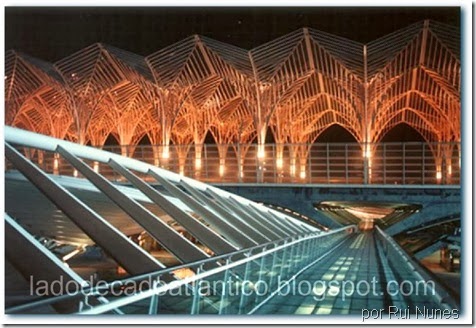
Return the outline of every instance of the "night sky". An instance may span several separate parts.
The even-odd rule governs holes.
[[[48,61],[54,62],[96,42],[103,42],[145,56],[194,34],[202,35],[247,49],[252,48],[303,27],[313,28],[365,43],[426,18],[456,26],[460,25],[460,7],[395,8],[305,7],[243,7],[239,8],[223,7],[208,8],[172,7],[126,8],[102,7],[51,8],[5,7],[5,50],[14,49]]]

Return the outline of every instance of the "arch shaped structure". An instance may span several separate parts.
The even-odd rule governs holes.
[[[441,142],[460,142],[460,98],[461,78],[459,29],[426,19],[367,44],[363,44],[311,28],[303,28],[250,50],[243,49],[202,36],[194,35],[145,57],[101,43],[96,43],[54,63],[48,63],[11,49],[6,55],[5,98],[6,124],[77,142],[101,147],[109,134],[113,134],[124,147],[123,155],[132,154],[139,141],[146,135],[151,142],[155,164],[170,156],[169,144],[184,145],[176,149],[181,169],[185,166],[189,151],[194,147],[194,168],[200,172],[203,144],[207,133],[211,132],[217,143],[220,163],[224,163],[228,150],[232,149],[239,160],[244,161],[249,147],[236,148],[235,144],[249,145],[254,138],[258,140],[257,158],[263,158],[266,133],[270,128],[276,142],[276,157],[278,162],[283,156],[285,142],[293,145],[289,156],[306,159],[309,155],[309,145],[329,126],[337,124],[345,128],[361,143],[367,145],[363,156],[370,156],[386,132],[399,123],[406,123],[415,129],[430,143],[437,165],[441,166],[441,158],[453,152],[453,146],[444,146]]]

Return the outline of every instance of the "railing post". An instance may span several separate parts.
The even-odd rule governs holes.
[[[364,145],[364,157],[363,155],[364,161],[364,173],[363,171],[364,179],[364,184],[368,184],[369,182],[369,160],[367,154],[367,149],[368,145],[366,142]]]
[[[290,264],[289,265],[286,271],[286,279],[288,279],[292,273],[294,268],[293,266],[294,260],[293,262],[294,253],[294,249],[296,246],[297,245],[293,245],[287,248],[290,248],[290,252],[289,259],[286,261]]]
[[[274,270],[276,267],[277,255],[277,251],[273,252],[273,257],[271,270]],[[271,273],[269,283],[270,290],[272,287],[274,278],[274,274],[271,274],[274,272],[269,272]],[[275,242],[274,247],[278,246],[277,245]]]
[[[242,160],[241,151],[241,145],[239,142],[237,145],[237,153],[238,171],[238,180],[241,184],[243,182],[243,178],[242,180],[243,175],[243,171],[242,162],[244,166],[244,160]]]
[[[204,154],[203,162],[202,164],[202,168],[205,168],[205,178],[208,182],[209,175],[208,170],[208,155],[207,157],[208,149],[209,144],[203,144]]]
[[[406,180],[406,172],[405,168],[406,168],[405,164],[406,158],[405,154],[406,150],[405,143],[402,143],[402,184],[405,184]]]
[[[329,154],[329,143],[327,143],[326,146],[326,167],[327,179],[327,183],[330,183],[330,166],[329,159],[330,161]]]
[[[385,184],[387,183],[386,174],[386,164],[387,166],[386,159],[386,143],[383,143],[383,183]]]
[[[425,184],[425,143],[422,143],[422,184]]]
[[[289,247],[285,247],[284,249],[283,247],[283,252],[281,260],[280,272],[278,277],[283,277],[284,271],[284,267],[287,255],[287,251]]]
[[[241,287],[240,303],[239,301],[238,315],[243,313],[242,311],[246,303],[246,298],[248,293],[243,290],[243,284]],[[250,262],[249,260],[246,264],[245,269],[245,273],[244,277],[243,282],[245,282],[249,281],[249,274],[250,268],[249,270]]]
[[[200,303],[201,299],[200,290],[200,284],[201,280],[200,279],[194,282],[193,295],[193,299],[192,303],[191,314],[199,314],[200,310]],[[200,265],[200,266],[197,270],[197,275],[201,273],[202,271],[202,265]]]
[[[345,147],[345,181],[347,185],[349,183],[348,178],[348,145],[346,142]]]
[[[158,312],[159,300],[159,296],[158,294],[154,294],[151,298],[149,307],[149,311],[148,314],[150,315],[159,313]]]
[[[258,277],[258,281],[261,282],[263,278],[264,273],[265,261],[266,256],[262,256],[261,259],[260,264],[260,268]],[[257,293],[255,293],[255,304],[258,304],[259,302],[259,297]],[[262,251],[263,252],[267,249],[266,245]]]
[[[273,167],[274,174],[274,183],[278,183],[277,174],[277,166],[276,162],[277,158],[276,153],[276,146],[273,142],[272,147],[272,158],[271,160],[273,161],[274,165],[269,166],[272,167]]]
[[[312,148],[312,144],[308,146],[308,164],[309,180],[308,178],[309,183],[312,183],[312,168],[311,164]]]
[[[314,241],[316,239],[311,239],[307,241],[309,242],[308,243],[306,249],[306,253],[305,253],[307,257],[307,263],[309,263],[313,260],[312,253],[313,253]]]
[[[226,268],[224,278],[224,283],[221,295],[220,303],[219,308],[219,314],[225,314],[224,312],[226,308],[226,303],[228,296],[228,282],[230,275],[229,271],[231,270]],[[226,266],[228,267],[230,263],[230,258],[227,258],[226,262]]]

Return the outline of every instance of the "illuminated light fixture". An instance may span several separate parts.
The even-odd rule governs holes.
[[[75,169],[74,168],[73,175],[74,177],[78,177],[78,171]]]
[[[371,154],[370,147],[367,145],[366,145],[364,150],[363,153],[363,157],[366,158],[370,159],[371,158]]]
[[[93,168],[94,172],[99,173],[99,162],[95,161],[93,165]]]
[[[179,175],[184,176],[185,175],[184,172],[184,168],[182,168],[184,167],[180,168]]]
[[[439,180],[443,179],[442,178],[442,174],[441,171],[437,171],[436,175],[436,179]]]
[[[73,251],[69,253],[62,258],[62,261],[65,262],[67,261],[82,251],[82,249],[78,248]]]
[[[200,170],[202,165],[202,163],[201,158],[196,158],[195,161],[195,168],[196,170]]]
[[[225,172],[225,166],[224,164],[220,164],[219,171],[220,178],[221,177],[223,177]]]
[[[301,179],[305,179],[306,177],[306,169],[305,165],[301,165],[300,170],[300,177]]]
[[[265,157],[265,153],[264,144],[260,144],[259,146],[258,144],[258,150],[257,157],[260,159],[264,159]]]
[[[167,144],[163,149],[162,154],[162,158],[164,159],[168,159],[170,156],[169,151],[169,147]]]
[[[55,153],[54,156],[53,166],[53,170],[54,174],[58,174],[59,172],[59,155]]]
[[[448,166],[448,171],[447,169],[448,175],[452,175],[452,166],[450,163]]]
[[[283,160],[282,158],[278,158],[276,161],[276,163],[277,169],[281,170],[283,167]]]
[[[296,169],[295,164],[291,164],[290,167],[290,172],[291,176],[295,176],[296,172]]]

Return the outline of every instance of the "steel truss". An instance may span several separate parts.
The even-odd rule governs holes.
[[[289,151],[290,167],[305,166],[308,160],[310,146],[327,127],[337,123],[347,129],[363,147],[363,155],[370,170],[372,164],[370,160],[378,144],[389,130],[400,123],[406,123],[419,132],[428,143],[439,145],[443,143],[458,145],[461,139],[460,129],[461,85],[460,39],[459,30],[441,23],[425,20],[366,44],[363,44],[309,28],[303,28],[248,51],[243,49],[198,35],[193,36],[144,57],[104,44],[96,43],[52,64],[14,51],[7,52],[5,84],[6,124],[59,138],[102,147],[109,135],[113,135],[123,147],[122,155],[132,156],[137,145],[146,135],[153,148],[155,165],[166,162],[170,156],[169,144],[179,145],[177,152],[181,174],[189,152],[194,146],[196,176],[200,177],[202,161],[202,146],[208,133],[212,134],[218,146],[220,166],[224,167],[228,151],[231,147],[243,163],[249,148],[234,145],[251,145],[255,139],[260,148],[257,152],[258,159],[263,161],[266,135],[271,129],[277,146],[276,155],[277,166],[283,165],[284,144],[296,144]],[[443,171],[443,160],[460,149],[438,146],[431,150],[438,170]]]

